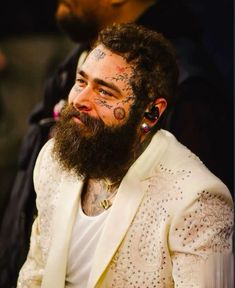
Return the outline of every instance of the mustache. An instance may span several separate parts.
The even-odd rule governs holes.
[[[61,112],[61,121],[66,122],[70,121],[73,117],[77,118],[89,129],[93,130],[93,132],[96,132],[101,129],[105,126],[105,123],[101,120],[103,119],[98,119],[87,114],[88,113],[81,112],[76,109],[71,105],[68,104],[64,106]]]

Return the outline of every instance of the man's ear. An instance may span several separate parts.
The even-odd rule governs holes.
[[[153,104],[154,106],[158,108],[159,112],[159,117],[161,116],[167,107],[167,102],[165,98],[159,98],[155,100]]]
[[[149,121],[154,122],[158,120],[165,110],[167,106],[167,100],[166,102],[165,98],[159,98],[154,101],[150,103],[146,111],[145,112],[144,117],[149,120]]]
[[[147,133],[154,127],[165,110],[167,106],[167,102],[165,98],[159,98],[149,104],[148,107],[145,112],[144,115],[143,119],[141,123],[140,129],[142,133],[141,135],[142,135],[141,141],[142,141]]]
[[[152,128],[158,121],[161,116],[165,110],[167,106],[167,102],[165,98],[159,98],[154,101],[150,103],[147,109],[144,114],[144,120],[149,127]]]
[[[114,6],[118,6],[122,5],[129,0],[110,0],[111,5]]]

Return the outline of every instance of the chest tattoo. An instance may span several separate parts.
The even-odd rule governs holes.
[[[118,189],[118,185],[106,185],[104,181],[102,180],[92,180],[94,179],[86,181],[88,182],[84,186],[84,188],[82,194],[82,207],[85,214],[89,216],[94,216],[98,215],[103,212],[104,212],[104,209],[108,209],[112,204],[114,197],[116,194]],[[106,203],[106,200],[110,205],[105,208],[103,204],[104,203]]]

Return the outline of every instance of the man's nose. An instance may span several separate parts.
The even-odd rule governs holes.
[[[88,86],[81,90],[77,89],[74,86],[71,97],[71,101],[69,101],[74,107],[76,109],[81,112],[87,112],[92,110],[92,103],[91,99],[92,95],[92,89]]]

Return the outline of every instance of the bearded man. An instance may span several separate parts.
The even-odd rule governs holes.
[[[173,99],[177,84],[178,71],[173,50],[170,44],[161,34],[133,24],[120,24],[104,29],[82,66],[77,71],[75,83],[69,94],[68,103],[63,109],[52,139],[48,141],[42,149],[37,160],[34,172],[34,183],[37,194],[38,216],[33,225],[30,250],[26,261],[20,272],[18,287],[68,288],[73,287],[200,287],[207,285],[203,272],[208,267],[206,262],[217,254],[215,262],[231,254],[232,201],[229,191],[223,183],[207,169],[193,153],[177,141],[171,133],[161,129],[159,120],[168,105]],[[220,271],[224,277],[223,281],[228,281],[227,272],[220,261]],[[218,275],[218,271],[214,269],[207,277]],[[224,282],[219,282],[220,288]]]
[[[228,111],[226,87],[219,88],[222,82],[221,77],[217,77],[216,69],[203,49],[202,44],[203,33],[198,20],[192,12],[184,5],[182,0],[59,0],[56,15],[56,20],[65,33],[76,43],[76,47],[70,53],[47,82],[45,92],[42,100],[32,112],[29,118],[29,128],[22,145],[19,155],[19,165],[2,222],[0,236],[0,286],[8,288],[16,285],[16,280],[19,270],[26,258],[31,230],[31,226],[36,214],[35,199],[35,192],[33,184],[33,169],[39,151],[51,135],[51,129],[58,117],[58,107],[61,107],[61,99],[66,101],[70,90],[73,85],[77,68],[84,60],[91,45],[96,38],[99,30],[113,23],[134,22],[161,33],[172,41],[175,47],[180,71],[176,95],[173,106],[168,105],[168,114],[162,122],[162,127],[172,132],[177,138],[182,143],[199,156],[209,169],[217,176],[233,191],[233,159],[232,155],[233,151],[232,114]]]

